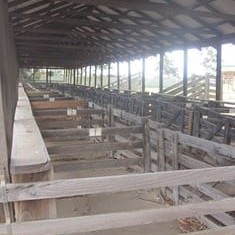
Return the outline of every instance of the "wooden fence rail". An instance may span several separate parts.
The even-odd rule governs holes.
[[[235,221],[232,213],[235,209],[235,199],[232,193],[224,192],[214,185],[229,185],[231,190],[235,190],[235,166],[231,166],[235,159],[235,149],[231,146],[214,142],[164,128],[169,126],[169,120],[165,123],[156,122],[156,120],[147,118],[116,108],[96,105],[92,104],[94,111],[101,112],[108,116],[106,124],[102,129],[102,135],[107,136],[107,142],[93,143],[86,145],[79,144],[79,137],[90,137],[90,128],[78,129],[42,130],[42,135],[46,138],[65,139],[68,135],[75,139],[73,145],[68,144],[62,145],[48,145],[48,152],[54,155],[62,153],[64,158],[66,155],[89,152],[119,150],[124,152],[134,148],[142,148],[143,158],[128,159],[121,159],[118,164],[127,164],[128,160],[144,164],[145,173],[124,175],[69,179],[53,180],[41,182],[30,182],[10,183],[2,181],[0,189],[0,201],[5,207],[11,203],[35,202],[54,199],[75,197],[85,195],[133,191],[138,190],[160,188],[162,193],[168,195],[173,202],[174,206],[166,208],[122,212],[67,218],[45,219],[23,222],[16,222],[0,224],[0,234],[6,234],[21,235],[41,235],[48,234],[57,235],[90,232],[170,221],[180,218],[193,217],[203,218],[208,221],[211,217],[222,225],[229,225],[228,227],[194,233],[191,235],[216,234],[233,234]],[[83,169],[89,166],[98,168],[103,164],[109,167],[118,163],[114,159],[106,159],[101,162],[95,161],[82,161],[79,169]],[[54,165],[59,165],[61,170],[65,167],[52,159]],[[180,123],[188,123],[189,119],[184,117]],[[174,104],[174,111],[183,104]],[[133,137],[126,142],[125,134]],[[70,170],[72,165],[65,165]],[[90,111],[94,117],[97,113]],[[153,169],[153,165],[157,167],[157,171]],[[177,115],[182,115],[182,109]],[[132,106],[132,111],[137,107]],[[212,113],[207,113],[209,118]],[[123,140],[118,143],[117,139]]]

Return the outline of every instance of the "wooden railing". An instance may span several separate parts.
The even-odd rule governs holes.
[[[128,93],[120,93],[116,90],[104,90],[85,87],[76,87],[67,85],[54,84],[53,87],[63,93],[86,98],[101,106],[106,107],[110,105],[116,108],[124,110],[128,112],[142,116],[150,116],[152,120],[163,123],[165,128],[169,128],[173,130],[178,130],[188,134],[226,144],[232,144],[235,140],[235,121],[233,116],[235,112],[235,104],[230,102],[224,102],[204,100],[189,98],[190,97],[173,96],[162,94],[154,94]]]
[[[215,100],[215,78],[206,76],[206,77],[199,76],[195,76],[188,80],[187,87],[187,97],[200,99]],[[181,81],[163,90],[163,93],[176,96],[183,96],[183,82]]]
[[[233,163],[235,156],[235,149],[230,146],[191,136],[171,130],[163,128],[164,123],[159,123],[153,120],[144,118],[110,106],[106,109],[90,102],[89,107],[94,108],[94,112],[88,111],[91,115],[95,116],[98,110],[105,110],[106,119],[105,125],[102,129],[102,136],[109,136],[109,140],[112,140],[113,144],[119,144],[116,139],[126,141],[125,136],[127,132],[132,136],[131,140],[143,144],[142,158],[144,163],[145,173],[111,176],[53,180],[42,182],[27,182],[9,183],[2,180],[0,190],[0,203],[4,205],[6,220],[6,224],[0,224],[0,234],[27,235],[41,235],[48,234],[57,235],[90,232],[163,222],[175,220],[181,218],[192,217],[196,216],[208,225],[208,227],[216,226],[216,229],[195,233],[191,235],[216,234],[231,234],[234,230],[234,219],[232,211],[235,211],[235,200],[230,192],[225,192],[226,186],[234,190],[235,166],[229,166]],[[166,208],[121,212],[66,218],[42,219],[30,221],[15,222],[7,220],[7,212],[12,203],[33,203],[62,198],[68,198],[85,195],[133,191],[143,189],[154,189],[160,187],[162,196],[169,196],[174,206]],[[76,129],[42,130],[43,138],[62,139],[69,137],[73,140],[91,137],[91,128]],[[55,153],[71,154],[87,147],[74,145],[73,147],[65,148]],[[128,149],[110,145],[100,150],[111,151],[118,149],[128,156]],[[47,148],[54,154],[61,146]],[[224,228],[218,228],[218,224],[229,226]],[[89,151],[97,151],[96,147],[91,147]],[[90,167],[87,161],[82,167]],[[70,163],[75,168],[80,164]],[[137,150],[142,147],[138,143]],[[98,166],[93,162],[92,167]],[[30,210],[36,210],[32,206]],[[63,170],[63,163],[60,168]],[[130,149],[134,146],[129,145]]]

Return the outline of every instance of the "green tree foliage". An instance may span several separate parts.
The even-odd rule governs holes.
[[[201,63],[204,68],[205,68],[206,74],[207,75],[214,75],[215,77],[216,71],[216,52],[215,48],[211,47],[206,47],[201,49],[201,55],[202,61]]]

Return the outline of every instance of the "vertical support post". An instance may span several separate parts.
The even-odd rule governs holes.
[[[131,85],[131,62],[129,59],[128,64],[128,89],[130,92],[132,88]]]
[[[187,96],[188,90],[187,86],[188,84],[188,50],[186,49],[184,49],[184,68],[183,72],[184,70],[183,81],[183,95],[186,96]]]
[[[67,70],[63,69],[63,80],[65,83],[66,79],[66,71]]]
[[[120,90],[120,64],[118,60],[117,65],[117,89]]]
[[[222,66],[222,47],[221,42],[218,42],[217,45],[216,50],[217,48],[217,58],[216,75],[216,100],[222,100],[222,70],[221,72]]]
[[[73,85],[76,86],[76,69],[74,69],[73,72]]]
[[[193,135],[193,126],[194,120],[193,122],[194,118],[194,112],[192,110],[188,110],[185,112],[188,112],[188,117],[189,115],[188,120],[188,133],[186,134]]]
[[[87,66],[85,66],[85,79],[84,84],[86,87],[87,83]]]
[[[81,71],[80,80],[80,84],[82,87],[83,83],[83,67],[81,67]]]
[[[50,78],[49,82],[50,80],[50,85],[52,81],[52,69],[50,67],[50,73],[49,74]]]
[[[160,54],[159,69],[159,92],[162,93],[163,91],[163,79],[164,63],[164,52],[161,52]]]
[[[146,92],[145,91],[145,77],[146,79],[145,74],[145,64],[146,66],[145,62],[145,58],[142,58],[142,93]]]
[[[230,124],[230,120],[231,119],[227,118],[225,120],[225,125],[224,138],[223,143],[226,144],[230,145],[231,143],[231,139]]]
[[[164,135],[165,137],[164,129],[160,129],[159,131],[158,140],[158,170],[159,172],[164,171],[166,170],[166,166],[165,149],[165,144]],[[164,196],[166,192],[165,193],[165,188],[161,188],[161,196],[163,196],[164,198]]]
[[[173,159],[172,157],[173,161],[172,161],[173,163],[173,169],[175,170],[179,170],[179,156],[178,139],[178,133],[174,133],[172,143],[172,149]],[[179,205],[179,186],[174,186],[173,189],[173,193],[174,203],[175,205]]]
[[[35,82],[35,69],[33,67],[33,82]]]
[[[144,165],[144,172],[151,172],[151,157],[150,134],[149,120],[148,118],[144,118],[142,119],[143,125],[143,147]]]
[[[97,85],[97,65],[95,65],[95,77],[94,86],[96,89]]]
[[[101,64],[101,69],[100,76],[101,88],[103,88],[103,64]]]
[[[48,68],[46,68],[46,83],[48,86]]]
[[[90,64],[89,71],[89,87],[91,87],[91,82],[92,72],[92,68]]]
[[[201,114],[199,110],[194,110],[193,117],[193,136],[200,137],[200,124]]]
[[[107,123],[109,127],[113,127],[114,125],[114,121],[113,110],[113,106],[109,104],[107,108],[107,119],[108,117]],[[112,134],[108,136],[109,141],[111,144],[114,140],[114,137]],[[113,153],[115,152],[111,151],[110,152],[110,157],[113,157]]]
[[[77,67],[76,71],[77,71],[76,84],[79,85],[79,69]]]
[[[108,87],[110,90],[111,84],[111,65],[109,62],[108,67]]]

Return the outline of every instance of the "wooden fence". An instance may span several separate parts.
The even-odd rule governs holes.
[[[173,130],[177,130],[191,135],[215,141],[220,143],[231,144],[235,141],[235,127],[234,112],[235,103],[193,99],[188,97],[174,96],[163,94],[145,94],[125,92],[121,93],[115,90],[111,91],[107,90],[96,89],[85,87],[76,87],[69,85],[52,84],[52,87],[58,89],[61,93],[73,96],[79,96],[88,99],[101,106],[106,107],[110,105],[116,108],[141,116],[150,116],[152,120],[163,123],[165,128],[169,128]]]
[[[163,222],[189,217],[197,217],[209,227],[216,227],[215,229],[193,233],[191,235],[216,234],[233,234],[235,221],[233,211],[235,211],[234,187],[235,171],[234,161],[235,155],[235,150],[232,146],[221,144],[164,128],[164,123],[160,123],[110,106],[106,109],[91,102],[87,111],[82,110],[82,114],[87,112],[93,118],[100,114],[105,113],[103,127],[97,127],[101,133],[101,137],[107,136],[111,144],[103,146],[107,142],[101,142],[96,145],[89,146],[75,145],[59,146],[61,145],[48,146],[52,164],[66,170],[77,169],[102,167],[102,164],[109,166],[132,164],[139,164],[144,167],[145,173],[87,178],[54,180],[38,182],[27,182],[9,183],[2,180],[0,190],[0,203],[4,205],[6,224],[0,224],[0,234],[35,235],[54,234],[58,235],[97,231]],[[7,216],[11,203],[34,203],[40,201],[96,194],[133,191],[143,189],[153,189],[160,188],[162,197],[169,197],[173,206],[167,208],[121,212],[66,218],[42,219],[18,222],[8,221]],[[79,164],[58,162],[53,159],[53,154],[72,155],[77,151],[90,152],[96,152],[102,147],[101,151],[121,151],[123,155],[130,156],[128,151],[132,149],[137,156],[142,150],[142,158],[128,159],[119,159],[115,162],[111,159],[99,162],[83,162]],[[67,139],[76,140],[91,138],[95,128],[91,126],[79,129],[75,128],[45,129],[41,131],[44,139],[61,140]],[[133,136],[126,144],[126,134]],[[61,115],[66,117],[66,112]],[[77,112],[75,116],[81,115]]]

